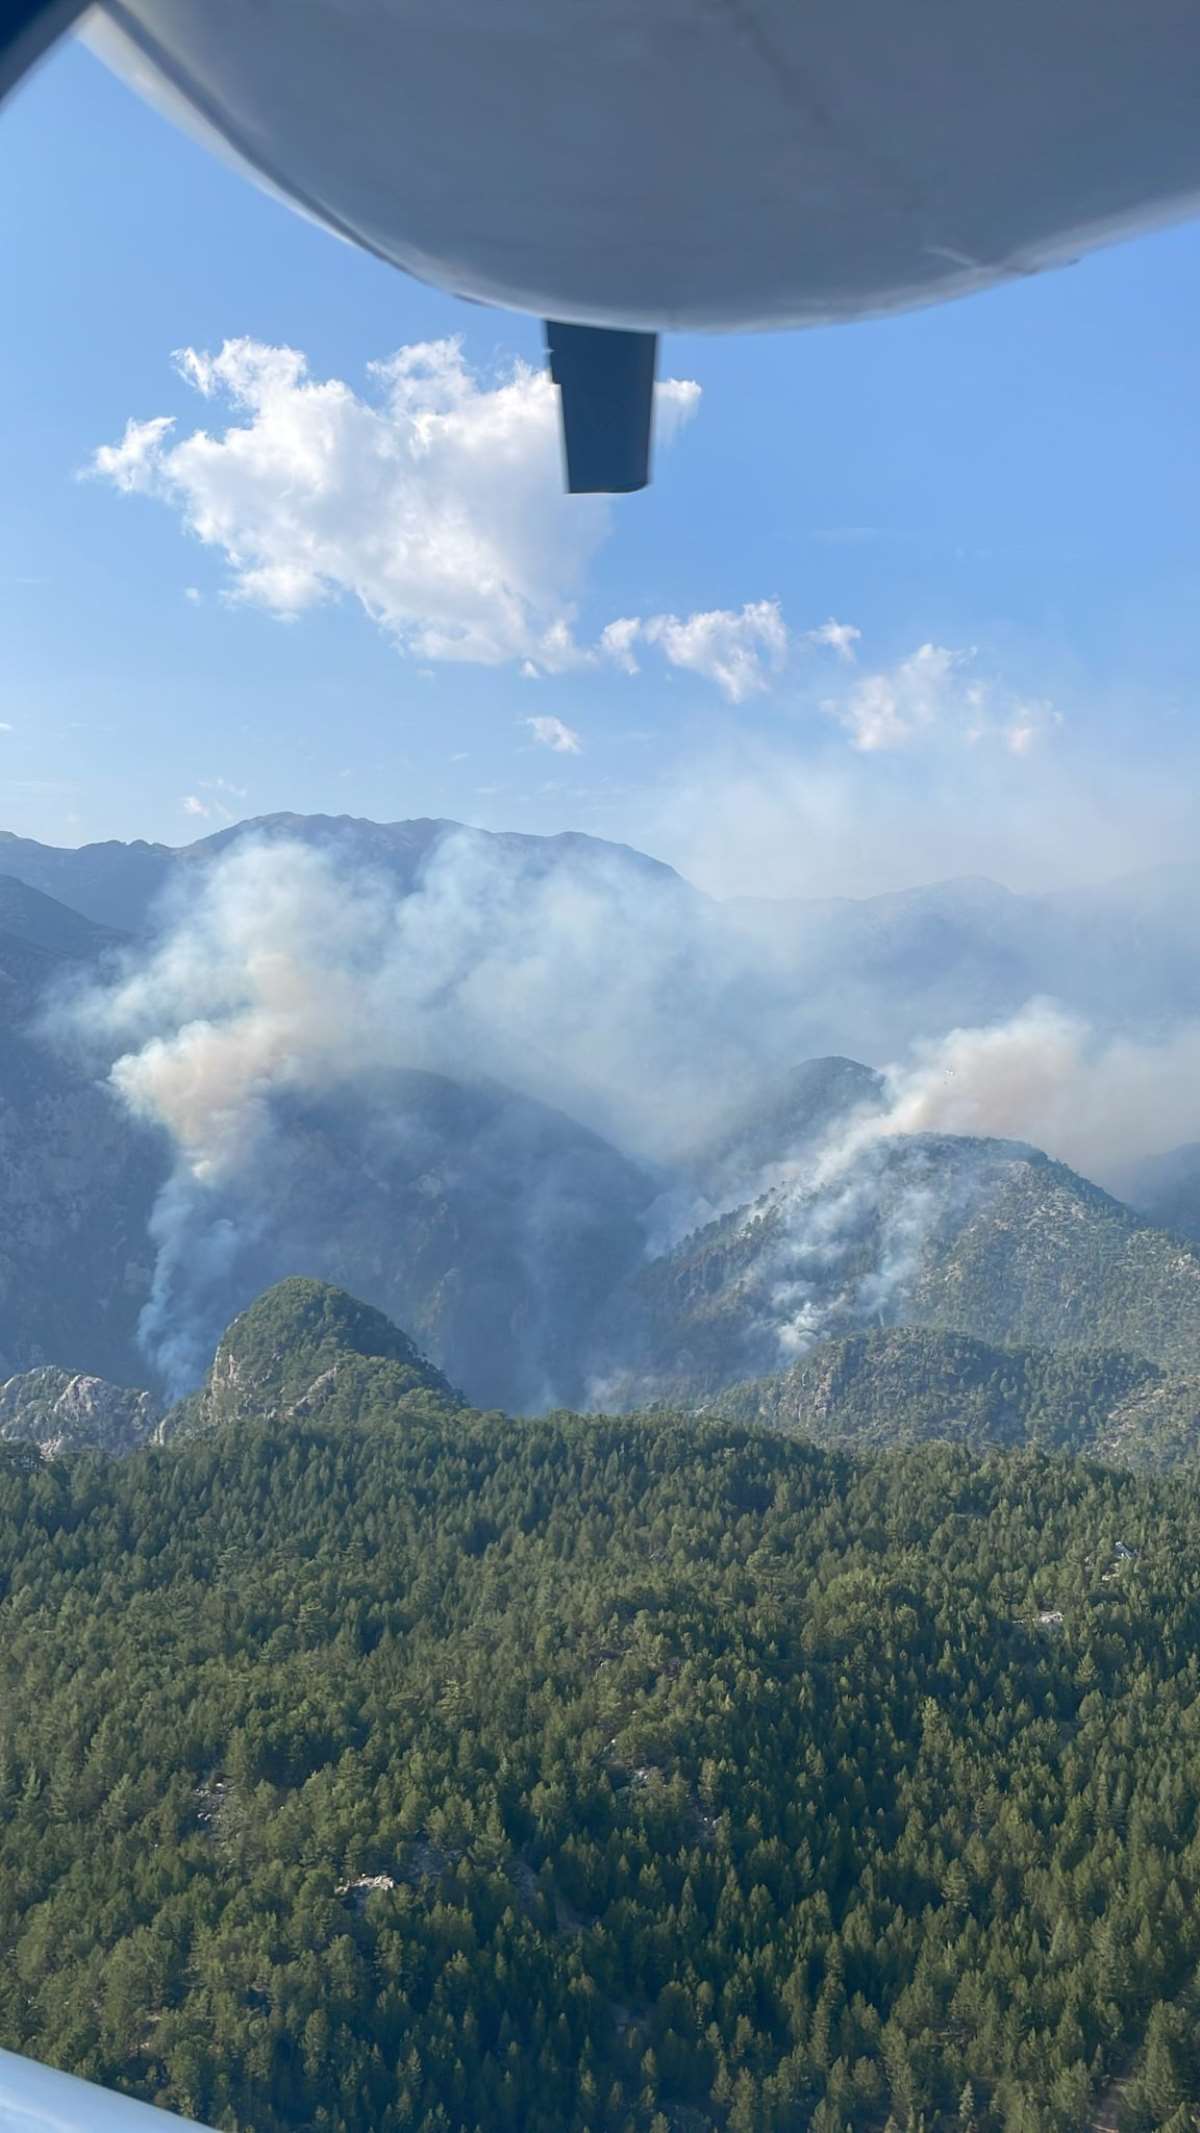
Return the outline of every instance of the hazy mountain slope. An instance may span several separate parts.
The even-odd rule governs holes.
[[[700,1146],[688,1167],[711,1200],[727,1199],[732,1190],[745,1189],[771,1167],[815,1152],[834,1127],[859,1111],[880,1108],[885,1084],[879,1072],[851,1058],[829,1056],[804,1060],[777,1075],[765,1088],[754,1092],[711,1144]]]
[[[270,1283],[302,1268],[347,1284],[406,1322],[479,1400],[523,1409],[579,1396],[579,1351],[598,1301],[634,1267],[642,1252],[641,1212],[658,1187],[642,1170],[562,1114],[489,1083],[468,1087],[416,1072],[379,1078],[321,1104],[281,1106],[273,1124],[270,1161],[211,1195],[209,1225],[226,1222],[233,1246],[205,1297],[202,1339],[213,1340],[232,1315]],[[124,1383],[150,1369],[136,1336],[155,1264],[150,1218],[171,1159],[163,1139],[131,1118],[103,1083],[32,1033],[43,988],[103,955],[120,938],[20,882],[0,876],[0,1374],[49,1363]]]
[[[467,865],[469,923],[433,965],[449,993],[468,984],[496,926],[509,926],[487,1011],[502,1023],[511,972],[516,1036],[503,1067],[539,1092],[526,1096],[485,1078],[487,1043],[474,1043],[468,1079],[346,1066],[319,1100],[300,1098],[284,1073],[260,1103],[265,1125],[251,1161],[221,1163],[187,1215],[174,1264],[196,1273],[167,1294],[200,1358],[232,1315],[269,1284],[299,1270],[353,1289],[402,1323],[471,1399],[515,1410],[715,1388],[786,1365],[815,1339],[903,1322],[957,1330],[995,1345],[1110,1346],[1183,1370],[1200,1367],[1196,1252],[1028,1149],[948,1137],[885,1144],[817,1194],[792,1191],[711,1224],[647,1265],[644,1254],[710,1209],[745,1204],[781,1164],[812,1153],[837,1119],[880,1098],[874,1069],[839,1053],[806,1059],[796,1034],[829,1018],[891,1036],[1015,1003],[1052,976],[1089,998],[1107,968],[1115,986],[1170,986],[1183,947],[1190,872],[1170,870],[1069,899],[1020,898],[982,882],[949,883],[870,902],[725,912],[645,855],[588,838],[494,835],[435,820],[391,823],[279,814],[227,828],[187,848],[109,843],[69,852],[0,837],[0,1372],[49,1362],[125,1382],[143,1372],[135,1334],[154,1268],[150,1218],[175,1150],[140,1126],[70,1060],[47,1055],[26,1024],[46,980],[112,945],[114,923],[142,925],[165,882],[188,883],[245,837],[299,840],[408,891],[449,835],[487,865]],[[617,980],[603,901],[661,925],[659,959],[613,1008],[613,1053],[601,1015],[578,1053],[555,1049],[556,987],[523,1051],[520,978],[544,976],[541,904],[521,892],[562,870],[568,943],[582,881],[583,935]],[[654,1169],[621,1149],[653,1148]],[[1185,1224],[1177,1195],[1166,1219]],[[392,1054],[407,1056],[407,1023]]]
[[[31,1039],[6,1031],[0,1041],[0,1368],[7,1374],[47,1360],[124,1382],[145,1368],[135,1342],[136,1317],[148,1291],[154,1256],[147,1222],[166,1169],[157,1139],[133,1125],[110,1094],[54,1061]]]
[[[1121,1196],[1149,1221],[1195,1241],[1200,1241],[1200,1142],[1193,1142],[1141,1160],[1127,1168],[1119,1179]]]
[[[235,1181],[204,1208],[207,1224],[223,1223],[235,1243],[204,1299],[203,1344],[211,1344],[228,1318],[268,1285],[300,1269],[355,1292],[405,1326],[475,1402],[520,1411],[582,1398],[582,1358],[603,1299],[630,1277],[643,1255],[642,1213],[657,1187],[650,1177],[572,1119],[493,1084],[461,1085],[434,1075],[400,1071],[323,1102],[279,1107],[268,1160],[258,1162],[248,1193]]]
[[[6,1375],[45,1362],[126,1382],[145,1368],[134,1339],[137,1311],[148,1287],[152,1258],[146,1223],[166,1167],[158,1141],[133,1123],[109,1093],[71,1062],[56,1055],[34,1034],[32,1024],[46,985],[62,982],[106,952],[117,937],[33,889],[0,878],[0,1373]]]
[[[94,924],[74,909],[18,879],[0,872],[0,952],[20,947],[53,957],[76,961],[92,959],[123,938],[114,929]]]
[[[837,1042],[842,1049],[879,1058],[917,1038],[951,1027],[1005,1018],[1038,994],[1055,997],[1104,1026],[1138,1021],[1177,1022],[1200,1015],[1200,967],[1195,954],[1195,912],[1200,899],[1200,867],[1169,865],[1088,888],[1037,895],[1014,893],[989,880],[966,877],[862,899],[797,901],[737,900],[728,911],[774,963],[842,1016]],[[829,996],[835,981],[842,987],[840,1009]]]
[[[96,924],[130,932],[139,931],[152,899],[159,893],[173,863],[172,849],[164,845],[110,840],[74,848],[52,847],[0,830],[0,871],[63,903]]]
[[[110,841],[66,850],[0,832],[0,869],[100,923],[137,932],[163,889],[249,837],[296,840],[387,876],[407,892],[431,854],[449,836],[461,837],[530,879],[542,878],[564,862],[625,880],[674,884],[711,930],[715,952],[739,955],[765,984],[785,984],[812,1008],[809,1048],[882,1060],[951,1026],[1006,1017],[1035,995],[1051,995],[1106,1026],[1140,1019],[1173,1022],[1200,1014],[1200,968],[1194,952],[1194,914],[1200,894],[1200,868],[1167,866],[1087,889],[1043,895],[1016,894],[990,881],[967,877],[862,899],[709,902],[660,862],[634,850],[573,832],[554,837],[487,832],[432,818],[381,824],[353,817],[278,813],[234,824],[184,847]]]

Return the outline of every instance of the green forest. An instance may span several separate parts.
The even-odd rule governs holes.
[[[723,1419],[477,1415],[385,1338],[337,1377],[337,1324],[314,1331],[332,1398],[253,1416],[244,1367],[229,1419],[118,1461],[90,1451],[47,1462],[29,1445],[0,1446],[0,2042],[235,2133],[765,2133],[770,2129],[1075,2133],[1097,2114],[1136,2133],[1200,2124],[1200,1506],[1194,1486],[1047,1455],[930,1444],[851,1457]],[[287,1374],[286,1323],[258,1318],[240,1352]]]

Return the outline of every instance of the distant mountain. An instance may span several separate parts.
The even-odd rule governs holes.
[[[443,1376],[384,1314],[333,1286],[308,1278],[292,1277],[274,1286],[234,1320],[222,1337],[203,1386],[168,1415],[161,1434],[169,1438],[241,1421],[300,1416],[310,1420],[359,1420],[367,1412],[402,1414],[413,1395],[456,1407],[463,1403]]]
[[[1200,1014],[1200,965],[1194,953],[1194,913],[1200,900],[1200,866],[1166,865],[1093,887],[1038,895],[1014,893],[986,879],[965,877],[863,899],[779,900],[740,898],[723,905],[710,902],[661,862],[626,846],[572,832],[549,837],[466,828],[450,820],[424,818],[383,824],[356,817],[274,813],[227,826],[187,846],[113,841],[60,849],[0,831],[0,873],[16,878],[102,925],[142,932],[162,891],[249,838],[294,840],[389,877],[407,893],[432,855],[449,837],[459,837],[534,881],[565,865],[634,884],[655,882],[680,894],[717,956],[739,966],[751,987],[787,988],[808,1014],[807,1049],[883,1061],[917,1038],[1010,1015],[1034,996],[1048,994],[1106,1027],[1144,1020],[1174,1023]]]
[[[1017,894],[985,879],[967,877],[858,900],[736,900],[724,909],[779,973],[813,1001],[839,1049],[877,1059],[892,1056],[920,1037],[1009,1017],[1034,996],[1052,996],[1105,1029],[1143,1022],[1174,1024],[1200,1015],[1200,962],[1195,955],[1195,913],[1200,901],[1200,866],[1166,865],[1094,887],[1042,894]]]
[[[741,1378],[774,1372],[818,1339],[860,1332],[872,1324],[934,1327],[995,1345],[1115,1349],[1176,1371],[1200,1370],[1200,1250],[1155,1228],[1068,1168],[1021,1144],[942,1135],[882,1141],[821,1187],[778,1189],[708,1225],[638,1272],[620,1308],[640,1364],[598,1382],[609,1400],[704,1395]]]
[[[576,868],[619,866],[647,879],[684,886],[671,868],[630,848],[575,832],[541,836],[467,828],[453,820],[424,818],[385,824],[355,817],[276,813],[244,820],[180,848],[138,841],[126,844],[114,840],[75,848],[52,847],[0,831],[0,871],[61,902],[95,923],[135,934],[145,930],[157,901],[171,885],[186,885],[190,869],[201,867],[246,841],[297,841],[346,863],[386,873],[405,894],[413,888],[434,851],[450,837],[464,838],[535,877],[568,862]]]
[[[115,1386],[102,1379],[47,1366],[14,1376],[0,1386],[0,1440],[35,1443],[47,1457],[84,1449],[95,1449],[123,1456],[151,1439],[159,1423],[159,1408],[150,1392]]]
[[[457,1078],[414,1070],[354,1075],[318,1099],[276,1090],[258,1158],[206,1188],[175,1241],[191,1287],[167,1296],[164,1319],[202,1359],[231,1317],[266,1287],[299,1271],[358,1293],[403,1325],[471,1401],[512,1411],[713,1391],[788,1366],[816,1341],[900,1325],[933,1327],[1000,1346],[1115,1349],[1177,1373],[1200,1369],[1200,1250],[1167,1230],[1200,1232],[1200,1173],[1186,1152],[1136,1186],[1140,1215],[1027,1147],[949,1137],[883,1141],[816,1190],[803,1174],[836,1125],[881,1103],[881,1075],[843,1047],[855,1027],[879,1047],[1018,1005],[1039,988],[1080,1001],[1147,999],[1179,983],[1188,944],[1192,870],[1167,869],[1073,897],[1017,898],[987,882],[961,881],[859,903],[718,907],[649,857],[593,838],[493,834],[434,819],[392,823],[280,814],[225,828],[189,847],[108,843],[71,851],[0,837],[0,1377],[47,1365],[127,1384],[147,1371],[138,1324],[150,1296],[157,1242],[150,1225],[175,1152],[109,1095],[103,1067],[50,1052],[35,1032],[35,1009],[48,983],[101,961],[133,930],[144,929],[165,886],[187,883],[245,838],[295,839],[411,891],[449,837],[488,861],[474,889],[463,957],[488,938],[493,884],[511,896],[517,951],[537,966],[541,936],[522,937],[522,889],[563,872],[569,919],[578,885],[611,970],[636,957],[640,917],[660,928],[644,1047],[626,1045],[624,1094],[611,1103],[603,1017],[562,1101],[587,1111],[600,1133],[559,1107],[558,1061],[529,1041],[530,1082],[550,1103],[490,1078],[485,1044]],[[623,1135],[622,1101],[668,1124],[661,1141]],[[809,1026],[836,1041],[820,1056],[804,1056]],[[671,1147],[653,1165],[627,1149]]]

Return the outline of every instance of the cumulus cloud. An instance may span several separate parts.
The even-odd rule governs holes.
[[[95,451],[90,470],[124,493],[154,496],[175,509],[189,532],[225,554],[233,596],[289,620],[338,595],[351,595],[403,650],[422,660],[529,661],[540,671],[560,672],[587,656],[574,645],[576,603],[587,564],[609,527],[610,505],[602,498],[569,498],[562,493],[556,390],[547,374],[518,361],[488,379],[469,366],[457,339],[414,344],[369,367],[370,389],[362,394],[340,379],[314,379],[302,352],[242,338],[227,341],[217,354],[186,348],[174,358],[179,375],[202,397],[227,411],[225,425],[181,435],[168,415],[128,423],[120,441]],[[667,380],[658,389],[659,439],[667,441],[695,413],[701,389],[689,381]]]
[[[527,717],[523,722],[530,730],[535,742],[559,753],[577,754],[582,751],[582,740],[578,733],[558,717],[549,715]]]
[[[180,803],[184,812],[195,817],[207,818],[210,811],[208,807],[196,794],[187,794]]]
[[[787,657],[789,638],[778,600],[770,599],[745,604],[740,610],[697,611],[685,617],[670,614],[620,618],[609,624],[600,637],[600,652],[627,674],[639,671],[635,648],[640,644],[656,646],[669,663],[713,682],[735,704],[765,689],[782,668]]]

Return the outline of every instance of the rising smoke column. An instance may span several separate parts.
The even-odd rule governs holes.
[[[822,1331],[829,1291],[866,1317],[887,1311],[908,1280],[951,1187],[934,1166],[884,1190],[886,1148],[907,1135],[1019,1136],[1103,1179],[1125,1160],[1196,1133],[1200,1034],[1192,1024],[1160,1039],[1102,1036],[1058,1004],[1037,1000],[1002,1022],[935,1035],[887,1070],[881,1101],[838,1122],[821,1147],[794,1154],[784,1120],[777,1156],[740,1177],[721,1176],[719,1201],[705,1205],[705,1162],[734,1117],[752,1113],[826,1033],[788,971],[667,870],[602,847],[521,847],[463,832],[445,837],[413,888],[374,866],[295,840],[243,840],[194,870],[157,939],[129,956],[118,978],[75,998],[71,1021],[106,1051],[113,1089],[131,1114],[162,1129],[173,1165],[153,1218],[156,1276],[141,1328],[148,1353],[177,1390],[193,1381],[222,1319],[224,1285],[286,1161],[280,1118],[290,1101],[340,1101],[396,1068],[495,1082],[584,1123],[649,1171],[677,1233],[690,1217],[771,1191],[784,1241],[766,1311],[786,1350]],[[856,1262],[853,1241],[870,1213],[886,1228],[868,1276]],[[536,1262],[537,1224],[523,1241]],[[664,1216],[653,1243],[671,1242]]]

